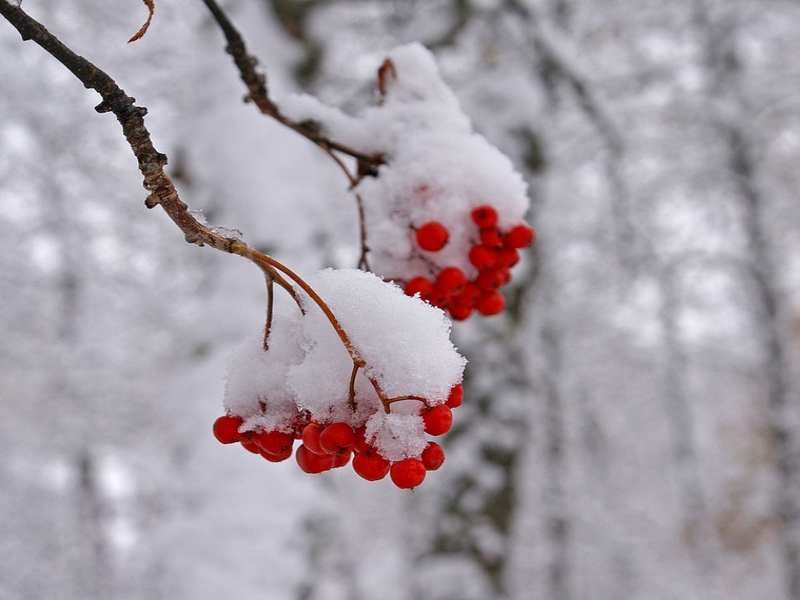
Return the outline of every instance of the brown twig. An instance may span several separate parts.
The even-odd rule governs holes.
[[[381,402],[386,413],[390,413],[391,408],[390,408],[393,403],[406,400],[414,400],[419,401],[429,407],[429,401],[424,397],[413,395],[407,395],[389,398],[385,393],[377,380],[373,377],[368,377]]]
[[[266,276],[268,297],[267,316],[263,344],[266,351],[273,317],[273,282],[277,283],[289,293],[304,313],[305,308],[295,289],[286,278],[301,288],[322,311],[340,338],[354,363],[350,384],[350,406],[355,406],[355,379],[358,369],[367,365],[330,308],[311,286],[290,269],[270,256],[256,251],[239,239],[222,236],[213,228],[198,221],[180,198],[174,184],[164,170],[168,157],[156,150],[144,122],[147,108],[135,106],[135,99],[127,95],[110,76],[86,59],[72,51],[42,25],[17,6],[10,4],[5,0],[0,0],[0,14],[18,30],[23,40],[32,40],[59,61],[83,83],[86,88],[94,89],[103,99],[96,107],[98,113],[112,112],[117,118],[124,134],[136,158],[143,177],[143,185],[149,193],[144,203],[149,209],[159,205],[183,233],[187,242],[242,256],[257,265]],[[311,135],[307,129],[284,118],[268,98],[263,76],[256,74],[253,60],[247,56],[240,38],[222,14],[221,26],[233,47],[230,31],[240,40],[235,50],[229,50],[240,67],[243,79],[251,91],[251,97],[263,111],[317,143],[343,165],[333,150],[355,157],[359,165],[359,179],[382,163],[381,157],[363,155],[316,135]],[[410,399],[428,402],[423,398],[412,395],[388,398],[377,381],[370,376],[371,382],[387,413],[393,402]],[[365,235],[362,230],[362,262],[365,265],[367,248]],[[221,13],[213,0],[203,0],[216,15]],[[363,209],[357,194],[360,218],[363,226]],[[350,179],[353,186],[359,180]]]
[[[266,285],[267,291],[267,301],[266,320],[262,346],[265,353],[269,348],[269,337],[272,325],[274,305],[274,279],[265,272]]]
[[[321,135],[318,124],[314,122],[296,122],[282,114],[277,105],[271,100],[267,89],[266,76],[255,69],[259,61],[247,52],[247,48],[241,35],[215,0],[203,0],[225,36],[227,43],[227,52],[232,56],[241,78],[248,90],[247,100],[253,102],[263,114],[270,116],[285,126],[304,136],[325,151],[345,172],[352,186],[356,185],[360,179],[369,174],[374,174],[379,166],[384,163],[382,156],[366,154]],[[341,153],[357,159],[357,173],[353,175],[335,152]]]
[[[254,103],[262,113],[275,119],[280,123],[310,140],[324,151],[339,167],[348,179],[351,189],[355,188],[364,177],[376,175],[378,169],[384,162],[384,157],[378,154],[371,155],[363,153],[321,135],[319,123],[313,122],[295,122],[284,115],[269,96],[265,75],[256,70],[258,60],[248,53],[243,38],[231,21],[215,0],[203,0],[225,36],[227,43],[227,52],[231,55],[243,81],[249,92],[246,100]],[[367,238],[363,203],[361,198],[356,192],[355,197],[358,208],[361,252],[358,267],[369,271]],[[387,59],[380,68],[378,74],[378,87],[382,98],[386,93],[388,84],[398,76],[391,60]],[[356,159],[356,170],[353,174],[337,152]]]
[[[222,236],[212,228],[199,222],[180,199],[174,184],[164,170],[168,157],[155,149],[144,121],[147,108],[134,106],[135,99],[127,95],[110,76],[70,49],[38,22],[18,7],[0,0],[0,12],[19,32],[24,40],[32,40],[58,60],[87,87],[98,92],[103,100],[95,109],[101,113],[111,112],[117,117],[126,138],[137,160],[144,179],[143,186],[150,192],[144,204],[149,208],[160,205],[184,234],[186,241],[202,246],[207,245],[222,251],[243,256],[261,268],[268,280],[277,282],[289,292],[302,310],[302,303],[293,288],[281,274],[295,282],[321,309],[336,331],[356,365],[365,366],[363,361],[333,312],[317,293],[303,280],[286,266],[271,257],[254,250],[241,240]]]
[[[369,247],[367,241],[367,231],[365,217],[365,213],[363,201],[359,193],[354,194],[356,200],[358,211],[359,223],[360,255],[358,268],[370,271],[371,270],[367,256],[369,252]]]
[[[333,312],[327,304],[310,285],[290,269],[275,259],[269,256],[252,249],[241,241],[237,240],[233,247],[232,252],[244,256],[265,269],[273,269],[281,272],[298,285],[322,311],[342,341],[356,366],[362,367],[366,364],[360,356],[356,348]],[[302,310],[302,303],[298,302]]]
[[[356,408],[355,396],[356,394],[355,389],[355,385],[358,369],[360,368],[358,364],[354,363],[349,385],[348,404],[351,410],[355,412]]]
[[[208,245],[222,251],[232,252],[232,246],[237,240],[224,237],[197,221],[180,198],[170,178],[163,170],[168,158],[156,150],[144,122],[147,108],[134,106],[135,99],[125,94],[112,78],[86,59],[72,51],[42,25],[18,7],[0,0],[0,12],[19,32],[23,40],[32,40],[60,62],[81,81],[86,88],[94,89],[103,99],[96,109],[100,113],[111,112],[117,117],[126,138],[137,159],[143,178],[143,186],[150,192],[145,202],[148,209],[160,205],[182,231],[186,241],[200,245]]]
[[[153,18],[155,6],[153,0],[142,0],[147,7],[149,12],[148,17],[146,21],[137,33],[128,40],[128,44],[138,40],[142,38],[149,28]]]

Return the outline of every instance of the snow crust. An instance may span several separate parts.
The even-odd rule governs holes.
[[[425,447],[424,428],[419,412],[424,405],[418,399],[391,403],[391,415],[386,412],[373,382],[388,399],[412,396],[422,398],[431,406],[445,402],[451,388],[461,382],[466,362],[450,341],[450,322],[442,311],[415,297],[409,297],[397,286],[371,273],[353,269],[327,269],[306,280],[330,308],[355,350],[357,358],[366,364],[358,370],[355,382],[355,408],[349,404],[350,382],[354,361],[336,330],[320,308],[308,296],[303,299],[305,314],[289,303],[282,303],[275,312],[266,352],[263,347],[263,331],[247,339],[230,357],[224,403],[226,410],[245,419],[242,431],[257,429],[291,431],[297,420],[307,413],[319,423],[346,422],[355,428],[366,424],[368,437],[376,437],[376,445],[390,461],[419,455]]]

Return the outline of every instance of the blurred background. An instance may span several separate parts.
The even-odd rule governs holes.
[[[418,39],[431,49],[478,131],[509,155],[530,184],[531,221],[540,237],[515,271],[503,316],[454,324],[453,340],[468,359],[465,401],[446,440],[447,463],[413,493],[361,480],[348,468],[309,477],[291,461],[275,465],[213,440],[210,424],[220,414],[226,357],[237,343],[262,325],[265,298],[261,273],[241,258],[191,246],[160,210],[147,211],[136,163],[113,117],[93,112],[100,99],[3,20],[0,26],[0,599],[176,599],[363,600],[800,599],[800,38],[800,3],[787,0],[231,0],[223,4],[266,70],[274,97],[305,90],[352,113],[374,102],[374,74],[389,48]],[[147,8],[136,0],[24,0],[23,7],[75,50],[106,70],[149,111],[147,124],[186,202],[216,225],[242,229],[246,240],[305,274],[324,266],[355,266],[358,259],[357,209],[337,166],[309,143],[243,104],[244,89],[200,0],[158,0],[151,30],[136,44],[125,44],[147,18]]]

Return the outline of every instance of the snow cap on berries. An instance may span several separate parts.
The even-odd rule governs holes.
[[[224,402],[227,412],[243,419],[242,431],[263,430],[291,431],[299,417],[326,424],[341,422],[356,428],[363,425],[376,413],[381,413],[379,424],[384,424],[386,411],[376,388],[388,399],[411,396],[419,399],[404,401],[415,406],[413,414],[406,420],[416,423],[380,438],[395,439],[400,448],[390,451],[392,455],[420,452],[424,446],[422,421],[418,414],[421,406],[444,404],[454,386],[461,382],[466,362],[449,339],[450,323],[442,311],[419,299],[405,295],[401,289],[371,273],[353,269],[327,269],[306,280],[331,310],[364,366],[357,369],[354,398],[350,398],[350,383],[355,364],[340,336],[320,307],[306,297],[303,302],[305,314],[296,307],[284,306],[275,312],[266,351],[263,346],[263,334],[251,337],[231,355]],[[421,439],[409,439],[412,433]],[[378,434],[375,428],[369,436]]]
[[[313,119],[321,123],[326,134],[350,146],[381,156],[383,160],[376,177],[363,177],[356,188],[362,202],[371,269],[382,276],[405,284],[417,277],[435,278],[438,272],[449,267],[460,268],[470,281],[474,281],[482,269],[492,268],[495,257],[494,249],[507,251],[532,243],[533,236],[523,236],[521,229],[512,237],[519,240],[508,248],[503,247],[505,235],[524,223],[524,215],[528,208],[527,185],[510,160],[482,136],[474,132],[455,95],[442,79],[432,54],[420,44],[414,43],[391,50],[384,65],[390,65],[380,80],[381,103],[351,117],[306,96],[284,104],[287,114],[298,120]],[[484,243],[492,251],[479,266],[470,261],[470,248]],[[487,207],[492,211],[491,225],[487,219],[473,220],[474,210]],[[475,306],[461,304],[459,312],[449,311],[454,317],[468,315]],[[440,307],[449,308],[449,299],[443,298],[429,300]],[[517,262],[504,255],[504,263]]]
[[[428,399],[432,404],[444,402],[453,386],[460,382],[466,361],[456,350],[450,340],[450,323],[443,312],[418,299],[406,296],[400,288],[370,273],[354,269],[326,269],[307,281],[328,305],[346,332],[361,358],[366,363],[357,390],[358,397],[375,398],[376,393],[366,378],[373,378],[388,397],[415,395]],[[301,407],[317,413],[335,409],[330,404],[341,404],[346,397],[353,364],[340,339],[322,312],[313,306],[308,306],[303,322],[306,340],[304,360],[290,368],[287,381]]]
[[[303,356],[297,342],[299,333],[296,321],[291,311],[276,311],[270,335],[270,349],[266,353],[263,346],[263,331],[251,336],[235,349],[229,359],[223,404],[228,412],[241,417],[244,421],[243,430],[263,429],[287,431],[297,413],[296,401],[287,386],[286,376],[292,366],[302,361]]]

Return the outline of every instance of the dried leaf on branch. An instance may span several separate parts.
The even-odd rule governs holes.
[[[129,43],[136,41],[144,36],[148,29],[151,23],[154,13],[154,4],[153,0],[143,0],[144,4],[148,7],[149,14],[147,20],[137,33],[127,41]]]

